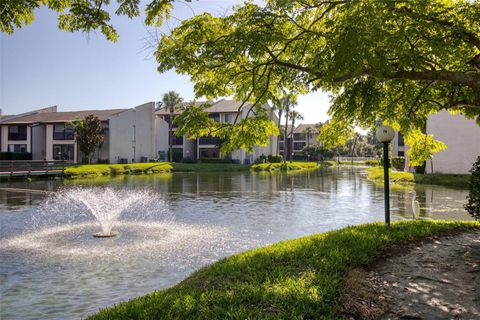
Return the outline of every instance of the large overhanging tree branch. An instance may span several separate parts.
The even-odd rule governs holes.
[[[261,5],[249,3],[236,7],[230,15],[216,18],[207,12],[184,21],[169,34],[162,37],[155,53],[161,72],[171,69],[191,77],[197,97],[205,96],[209,98],[232,96],[241,101],[249,101],[260,107],[266,101],[274,101],[287,93],[301,94],[318,89],[332,92],[332,104],[329,113],[338,123],[373,126],[377,117],[397,124],[404,133],[410,132],[412,127],[421,128],[429,115],[443,109],[458,111],[467,116],[479,119],[480,107],[480,0],[299,0],[293,1],[267,0]],[[38,1],[30,0],[12,1],[0,13],[3,31],[12,32],[14,27],[32,21],[33,9],[43,4],[60,12],[61,27],[70,30],[84,30],[99,29],[114,41],[117,34],[110,29],[108,13],[102,9],[109,5],[109,0]],[[146,24],[158,24],[171,11],[173,0],[154,0],[146,6]],[[116,14],[138,15],[138,0],[123,0]]]
[[[171,69],[191,76],[197,96],[234,96],[242,100],[248,91],[250,101],[274,99],[286,92],[303,93],[319,89],[332,92],[332,104],[329,113],[338,123],[373,126],[377,117],[398,125],[401,131],[408,133],[413,128],[422,128],[428,116],[442,109],[458,111],[467,116],[479,119],[480,109],[480,1],[407,0],[403,1],[377,0],[347,1],[278,1],[270,0],[264,6],[249,4],[237,7],[231,15],[220,18],[207,13],[185,21],[160,40],[156,55],[161,72]],[[258,66],[266,66],[272,70],[268,83],[260,87],[268,91],[252,90],[250,71],[258,74],[263,69]]]

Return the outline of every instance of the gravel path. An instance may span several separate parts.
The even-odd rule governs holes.
[[[415,320],[460,319],[471,320],[480,319],[480,230],[451,236],[444,236],[418,244],[409,250],[391,255],[389,258],[375,264],[368,270],[356,270],[347,277],[347,290],[355,294],[346,294],[343,315],[355,319],[405,319]]]

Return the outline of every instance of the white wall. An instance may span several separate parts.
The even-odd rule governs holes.
[[[443,141],[448,147],[447,149],[435,154],[433,160],[433,171],[440,173],[447,173],[464,174],[468,173],[476,159],[480,154],[480,126],[477,125],[474,120],[468,119],[459,114],[453,115],[446,111],[442,111],[429,117],[427,123],[427,133],[433,135],[436,140]],[[431,164],[428,160],[426,169],[429,174],[431,171]]]
[[[39,126],[32,127],[32,159],[35,160],[42,160],[46,159],[46,125],[37,125]]]
[[[157,115],[155,118],[155,158],[158,158],[159,154],[159,151],[164,151],[165,153],[168,158],[169,140],[168,142],[169,130],[169,126],[167,122]]]
[[[0,127],[1,131],[1,152],[7,152],[8,150],[8,126],[6,125],[4,125]]]
[[[150,159],[156,158],[155,125],[156,122],[154,114],[155,102],[150,102],[111,116],[109,120],[109,163],[118,163],[120,159],[125,158],[129,163],[140,161],[142,157],[146,157]]]

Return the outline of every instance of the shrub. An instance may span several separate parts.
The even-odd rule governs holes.
[[[381,161],[379,160],[366,160],[365,163],[365,165],[374,166],[379,166],[381,165]]]
[[[188,157],[184,157],[181,162],[184,163],[196,163],[197,161],[197,160],[189,156]]]
[[[263,154],[259,156],[255,161],[256,164],[265,163],[267,162],[267,156]]]
[[[203,158],[199,160],[201,161],[199,162],[204,163],[232,163],[232,159],[230,158],[225,158],[221,159],[217,158]]]
[[[283,162],[283,157],[280,155],[268,155],[267,160],[270,163],[279,163]]]
[[[391,165],[394,169],[403,171],[405,168],[405,158],[403,157],[392,157],[391,161]]]
[[[476,220],[480,220],[480,156],[479,156],[473,166],[471,170],[472,174],[470,180],[470,191],[467,197],[467,205],[466,203],[465,208]]]

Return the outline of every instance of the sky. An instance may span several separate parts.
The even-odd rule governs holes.
[[[178,92],[186,101],[194,98],[193,86],[188,76],[179,75],[172,71],[161,74],[157,71],[157,64],[147,43],[149,29],[144,25],[142,17],[131,19],[112,15],[112,22],[121,37],[115,44],[109,41],[100,33],[73,33],[57,30],[57,13],[41,8],[35,12],[35,19],[31,25],[16,30],[12,36],[0,32],[0,104],[3,114],[16,114],[54,105],[58,105],[58,111],[122,108],[131,108],[149,101],[160,101],[164,92],[172,90]],[[201,0],[192,2],[188,5],[176,2],[171,21],[162,27],[164,32],[177,25],[178,21],[206,11],[221,15],[228,11],[239,0]],[[299,97],[297,110],[304,116],[302,123],[315,123],[326,120],[329,103],[328,94],[321,92],[317,92]]]

